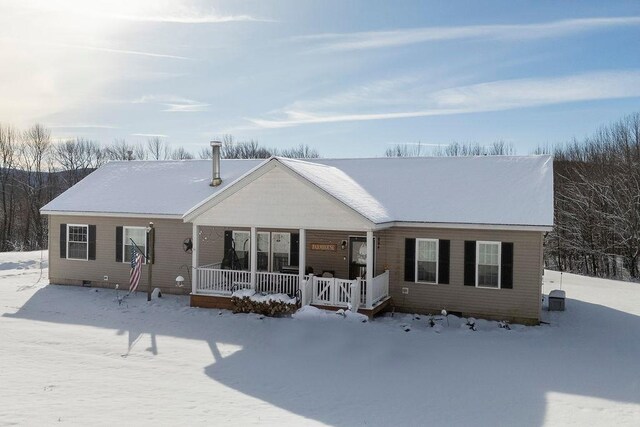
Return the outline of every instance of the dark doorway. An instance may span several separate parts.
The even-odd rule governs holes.
[[[349,237],[349,280],[353,280],[359,277],[365,278],[366,274],[367,252],[367,246],[366,237]],[[375,261],[375,252],[374,254],[374,263]],[[375,242],[374,244],[374,252],[375,250]]]

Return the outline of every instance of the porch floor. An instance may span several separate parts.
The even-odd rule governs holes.
[[[218,295],[212,295],[190,294],[190,307],[209,308],[214,308],[232,310],[234,309],[230,296]],[[391,297],[387,297],[380,301],[372,308],[359,308],[358,313],[365,315],[371,319],[378,314],[386,310],[391,303]],[[331,311],[336,311],[340,309],[344,309],[344,307],[315,304],[311,304],[312,306]]]

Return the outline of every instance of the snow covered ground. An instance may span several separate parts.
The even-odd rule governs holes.
[[[41,279],[40,252],[0,254],[0,424],[50,424],[56,422],[76,425],[151,424],[199,424],[392,425],[638,425],[640,421],[640,285],[564,275],[561,286],[568,296],[566,313],[544,313],[550,325],[501,329],[496,322],[478,322],[478,331],[472,331],[452,317],[434,329],[428,325],[427,316],[398,315],[364,323],[357,317],[305,310],[294,318],[278,319],[213,310],[188,308],[188,297],[165,296],[148,304],[142,294],[119,306],[115,291],[47,285],[46,258]],[[560,287],[560,274],[547,272],[544,293]]]

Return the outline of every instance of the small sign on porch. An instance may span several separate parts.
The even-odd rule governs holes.
[[[336,251],[337,249],[337,244],[331,243],[311,243],[311,250],[322,251]]]

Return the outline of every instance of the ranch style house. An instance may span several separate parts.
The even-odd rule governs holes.
[[[350,308],[371,316],[383,310],[438,314],[442,309],[461,315],[533,324],[540,321],[544,234],[553,226],[553,164],[550,156],[506,156],[325,159],[298,160],[276,157],[263,160],[220,160],[220,143],[212,143],[213,160],[155,161],[119,161],[107,163],[42,208],[49,225],[49,280],[53,284],[127,288],[128,284],[132,242],[148,254],[153,265],[153,286],[167,293],[189,293],[191,306],[231,308],[231,292],[247,287],[261,293],[283,293],[297,298],[299,304],[331,309]],[[149,221],[154,223],[155,243],[152,254],[147,237]],[[145,289],[147,269],[143,268],[140,289]]]

